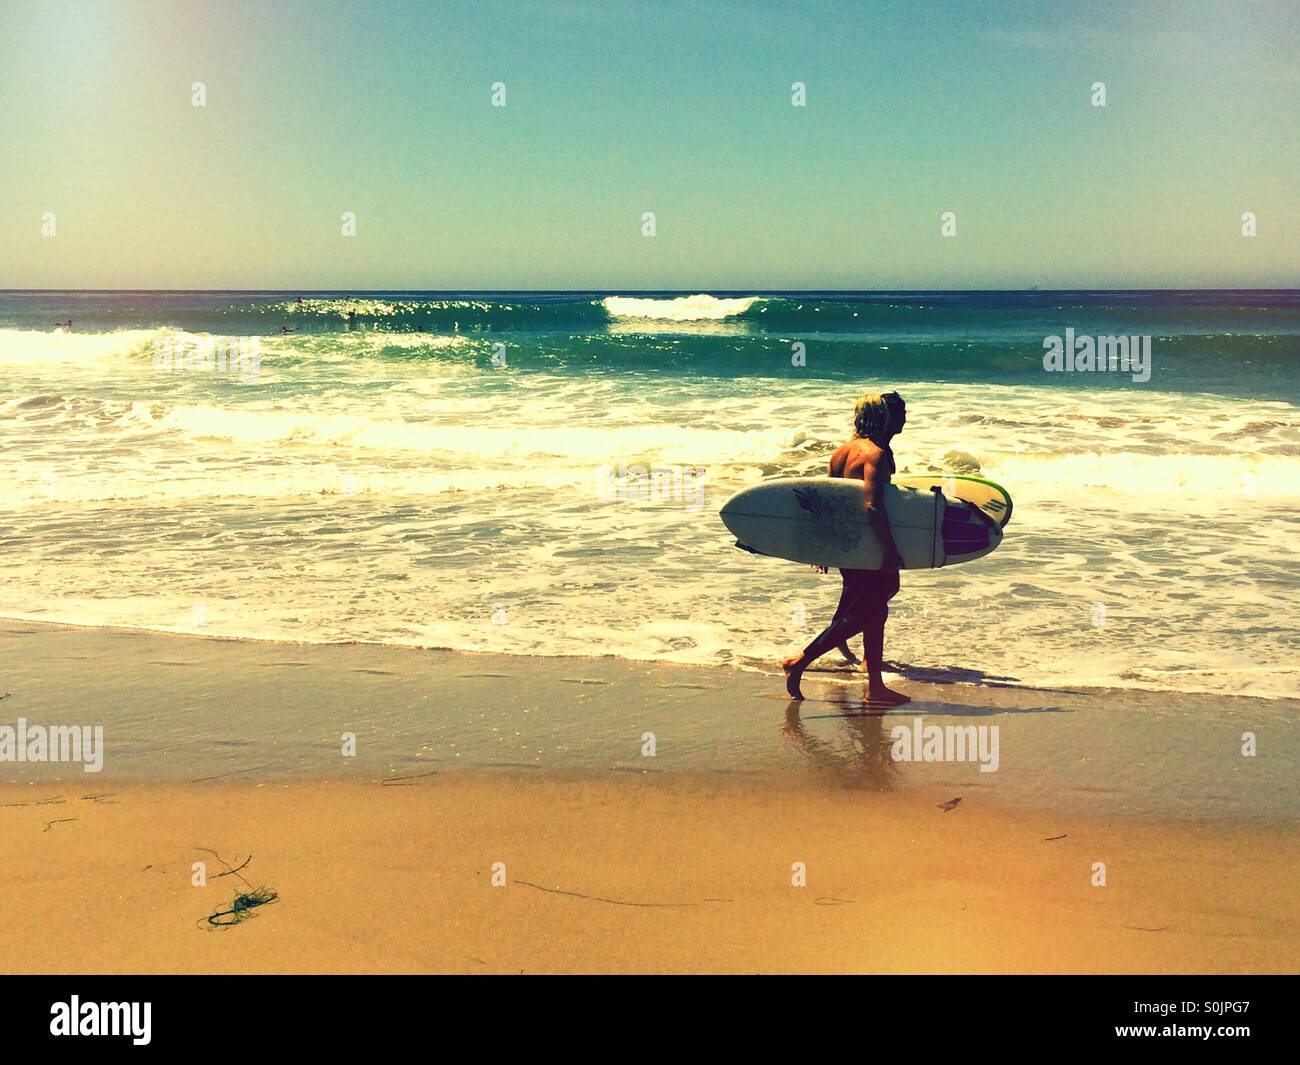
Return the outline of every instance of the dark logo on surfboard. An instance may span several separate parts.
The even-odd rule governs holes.
[[[793,492],[801,508],[813,514],[821,514],[829,512],[829,508],[826,503],[819,499],[815,490],[809,489],[801,489],[795,488]]]

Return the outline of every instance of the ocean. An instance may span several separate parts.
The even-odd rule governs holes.
[[[901,392],[909,420],[894,446],[899,473],[976,469],[1008,488],[1016,507],[1003,545],[986,559],[945,570],[905,572],[887,631],[886,657],[953,681],[1299,697],[1300,291],[1029,292],[810,293],[0,292],[0,615],[11,618],[319,643],[350,641],[533,655],[613,656],[771,670],[830,620],[839,578],[737,550],[716,512],[728,495],[766,476],[818,474],[850,430],[854,402],[863,390]],[[1045,338],[1150,337],[1150,372],[1044,369]]]

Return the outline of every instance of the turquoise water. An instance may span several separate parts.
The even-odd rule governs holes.
[[[828,618],[839,581],[735,550],[715,511],[732,492],[767,475],[818,473],[847,433],[857,393],[896,387],[909,401],[909,424],[895,446],[900,472],[977,467],[1012,492],[1016,514],[997,553],[965,567],[905,574],[889,630],[889,658],[1024,681],[1295,696],[1300,475],[1300,292],[814,294],[0,293],[0,616],[310,641],[357,640],[471,649],[764,665],[806,643]],[[1046,372],[1043,339],[1072,329],[1077,336],[1150,336],[1150,380],[1119,372]]]

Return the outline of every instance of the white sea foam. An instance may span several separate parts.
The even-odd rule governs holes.
[[[173,407],[154,420],[156,425],[196,440],[228,441],[244,447],[341,445],[394,455],[409,453],[461,456],[470,461],[496,462],[496,455],[542,461],[548,464],[634,462],[648,456],[663,462],[761,461],[779,447],[786,434],[777,428],[761,433],[734,430],[652,424],[603,426],[515,424],[465,425],[444,420],[382,419],[317,408],[279,409],[269,406],[230,409],[209,405]]]
[[[424,472],[417,469],[389,469],[360,464],[341,465],[322,462],[262,470],[242,468],[217,461],[207,470],[174,468],[164,477],[157,476],[158,468],[130,467],[52,477],[48,466],[27,462],[14,465],[0,483],[8,508],[51,508],[100,503],[198,504],[234,500],[283,502],[320,497],[368,496],[388,502],[429,500],[446,493],[474,493],[521,489],[569,490],[572,495],[595,499],[599,485],[597,473],[589,469],[544,468],[522,469],[511,467]]]
[[[608,296],[601,302],[611,317],[662,320],[677,322],[719,320],[745,314],[760,297],[718,298],[703,293],[690,296],[662,299]]]
[[[315,315],[332,318],[346,319],[349,313],[370,317],[381,317],[393,315],[399,312],[401,305],[395,302],[363,298],[350,297],[348,298],[305,298],[300,302],[295,300],[269,305],[268,309],[284,314],[297,315]]]
[[[715,511],[731,492],[766,475],[819,472],[847,431],[857,388],[827,381],[462,373],[459,360],[329,357],[377,342],[420,346],[448,339],[409,334],[265,338],[263,384],[255,388],[203,375],[153,374],[147,352],[166,330],[40,340],[40,357],[2,365],[0,525],[11,531],[0,564],[0,615],[187,630],[195,602],[203,602],[209,634],[311,640],[359,639],[536,654],[617,654],[633,658],[735,664],[771,662],[808,642],[833,609],[839,581],[735,550]],[[1017,506],[1003,547],[975,565],[906,574],[889,635],[890,657],[928,665],[974,667],[1028,684],[1077,683],[1300,695],[1300,681],[1285,634],[1296,630],[1294,509],[1300,492],[1300,417],[1291,404],[1146,392],[1139,396],[983,385],[908,385],[909,425],[895,445],[900,469],[919,473],[959,449],[1010,490]],[[602,466],[706,468],[704,507],[602,491]],[[495,603],[507,606],[507,626],[487,624]],[[69,373],[69,363],[90,361],[92,373]],[[1105,625],[1094,625],[1094,603],[1105,605]]]
[[[1108,506],[1104,493],[1129,497],[1123,505],[1132,505],[1132,501],[1165,507],[1201,507],[1207,496],[1212,504],[1236,499],[1244,504],[1251,499],[1300,499],[1300,457],[1248,454],[1147,454],[1130,451],[1053,455],[1011,455],[995,457],[992,468],[983,472],[1017,486],[1017,497],[1023,500],[1078,499],[1081,492],[1095,493],[1099,504]]]
[[[91,332],[47,331],[0,329],[0,366],[38,366],[45,364],[137,363],[164,352],[216,350],[235,350],[250,338],[245,336],[203,333],[169,328]],[[444,335],[422,332],[389,332],[362,330],[316,334],[281,334],[272,330],[257,339],[265,357],[286,356],[349,359],[389,350],[415,351],[456,349],[472,345],[472,339],[463,335]]]
[[[0,329],[0,365],[37,365],[47,363],[88,363],[150,353],[163,342],[181,334],[170,329],[148,330],[138,329],[101,333],[82,333],[59,330],[48,331]]]

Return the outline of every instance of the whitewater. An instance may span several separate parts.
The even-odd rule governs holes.
[[[899,662],[1033,685],[1099,685],[1276,696],[1300,696],[1295,650],[1300,418],[1286,385],[1296,352],[1293,310],[1252,317],[1227,301],[1218,320],[1201,305],[1178,311],[1154,296],[1131,317],[1160,317],[1168,343],[1147,388],[1043,380],[1039,326],[1063,313],[1056,307],[971,307],[968,330],[936,310],[918,338],[915,305],[901,302],[895,327],[881,328],[878,297],[855,304],[877,324],[851,329],[852,304],[840,298],[806,312],[836,321],[834,329],[789,330],[808,297],[681,294],[417,299],[392,295],[233,297],[120,296],[70,310],[12,295],[0,301],[0,616],[307,642],[359,641],[544,655],[604,655],[764,669],[811,638],[835,603],[838,579],[735,550],[715,511],[732,492],[763,477],[818,473],[849,430],[853,401],[863,388],[897,387],[909,402],[909,427],[895,443],[900,472],[938,471],[970,460],[1013,493],[1017,511],[1002,549],[972,566],[905,575],[891,623],[889,657]],[[233,348],[253,336],[259,355],[256,374],[163,368],[162,351]],[[1237,352],[1232,391],[1203,386],[1226,353]],[[1128,311],[1111,305],[1074,309],[1079,322],[1121,319]],[[792,369],[788,346],[808,336],[811,371]],[[700,492],[644,493],[636,484],[652,477]],[[35,328],[37,320],[74,320],[73,331]]]

